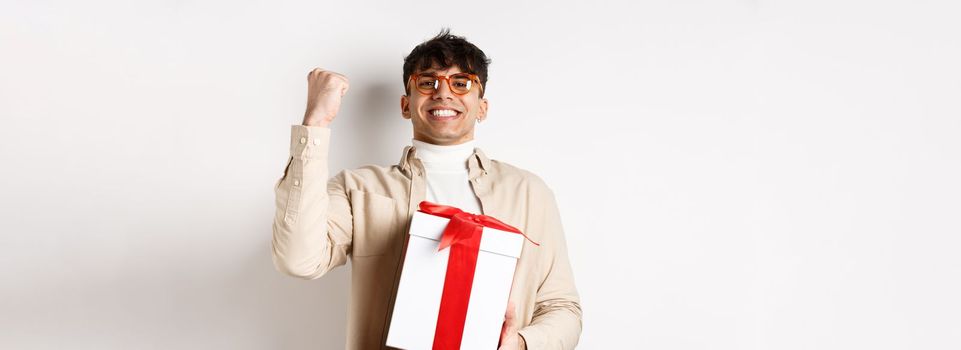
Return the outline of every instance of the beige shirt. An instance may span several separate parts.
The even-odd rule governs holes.
[[[409,223],[420,202],[425,199],[425,170],[413,146],[405,147],[399,164],[388,167],[369,166],[343,171],[329,179],[328,159],[330,128],[293,125],[291,131],[290,157],[283,176],[275,185],[276,213],[273,224],[272,255],[275,267],[286,274],[306,279],[315,279],[351,259],[352,269],[346,345],[348,349],[380,349],[384,347],[399,276],[399,268]],[[538,176],[500,161],[488,159],[478,147],[468,161],[470,183],[481,203],[483,212],[519,229],[541,246],[525,243],[515,274],[510,299],[514,301],[523,326],[519,332],[530,349],[573,349],[577,343],[582,329],[580,301],[575,287],[558,209],[552,192]]]

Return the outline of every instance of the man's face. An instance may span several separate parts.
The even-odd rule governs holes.
[[[477,121],[485,119],[488,103],[486,99],[480,97],[480,88],[478,82],[467,94],[459,95],[452,92],[445,81],[440,81],[437,88],[430,95],[426,95],[416,89],[412,84],[408,88],[408,95],[401,96],[401,106],[403,118],[412,120],[414,139],[425,142],[438,145],[454,145],[473,140],[474,126]],[[428,70],[414,72],[422,75],[427,74],[438,76],[447,76],[462,72],[459,67],[454,66],[444,70],[436,65]],[[447,116],[451,113],[444,110],[453,111],[453,116]]]

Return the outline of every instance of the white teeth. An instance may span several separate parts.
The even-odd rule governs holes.
[[[434,110],[430,113],[435,116],[442,117],[450,117],[456,115],[457,113],[456,111],[444,109],[445,110]]]

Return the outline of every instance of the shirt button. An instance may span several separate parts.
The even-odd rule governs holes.
[[[295,186],[299,186],[300,185],[300,181],[298,180],[294,180],[294,184]]]
[[[313,143],[314,145],[318,145],[320,144],[320,140],[315,138],[314,140],[313,138]]]
[[[300,143],[302,144],[306,143],[306,138],[302,137],[300,139]]]

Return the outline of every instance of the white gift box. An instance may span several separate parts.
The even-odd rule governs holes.
[[[405,252],[404,261],[387,338],[386,346],[410,350],[431,349],[433,345],[451,247],[438,251],[439,240],[450,219],[417,211],[413,216]],[[481,239],[461,342],[461,349],[483,349],[488,350],[497,348],[507,306],[517,261],[523,247],[524,236],[515,233],[484,227]]]

